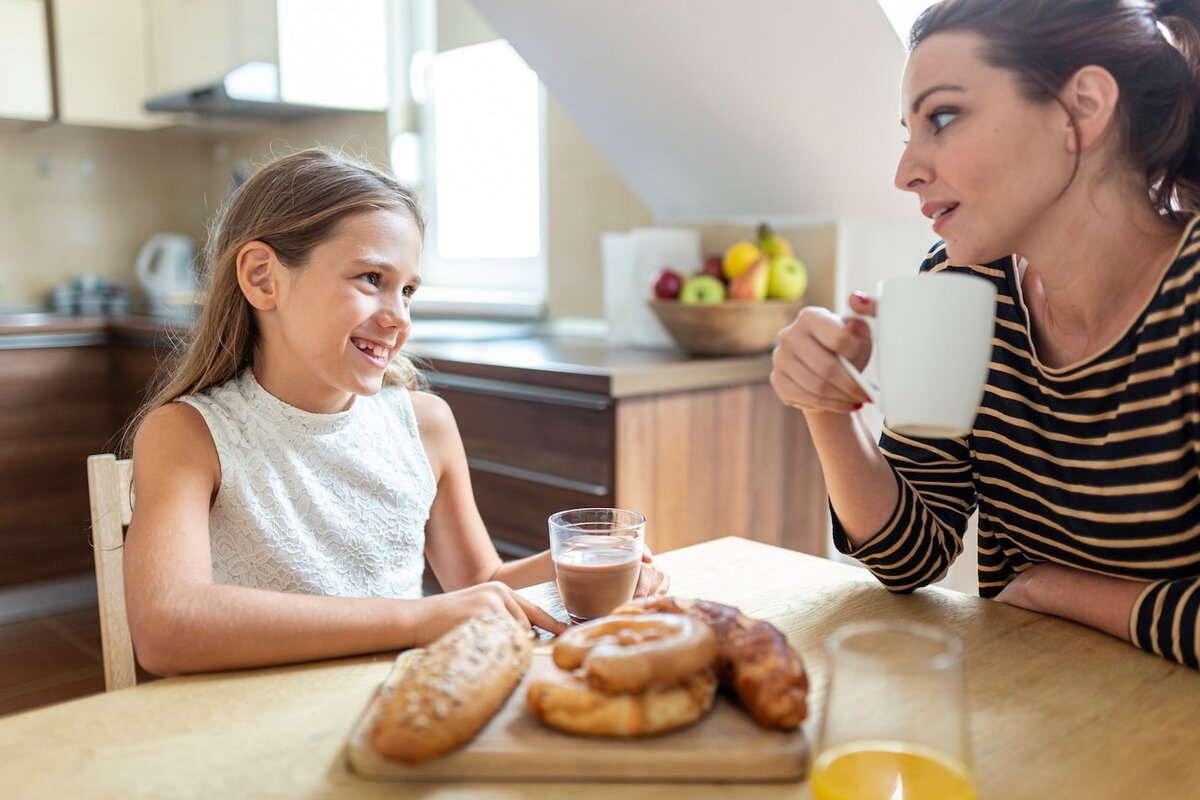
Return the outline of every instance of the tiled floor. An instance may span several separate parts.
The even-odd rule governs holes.
[[[94,606],[75,611],[0,625],[0,716],[104,691],[104,682],[98,609]]]

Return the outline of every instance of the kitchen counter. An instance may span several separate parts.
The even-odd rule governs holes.
[[[32,314],[0,315],[0,350],[99,345],[114,340],[150,345],[156,345],[187,334],[191,328],[191,321],[174,318],[164,318],[142,315],[102,316],[71,316],[36,313]]]
[[[771,365],[769,356],[698,358],[673,349],[644,349],[629,347],[612,347],[600,340],[530,337],[483,342],[413,342],[404,349],[411,354],[421,357],[436,371],[443,371],[452,365],[456,374],[486,379],[507,380],[538,386],[598,394],[616,399],[761,382],[769,376]]]
[[[563,337],[521,336],[513,338],[411,341],[404,350],[417,357],[435,374],[449,370],[460,376],[516,382],[533,386],[596,394],[615,399],[745,384],[766,381],[771,369],[768,355],[714,358],[694,358],[679,350],[613,347],[601,340]],[[108,317],[81,317],[34,314],[0,317],[0,350],[101,345],[112,342],[167,348],[187,335],[192,326],[191,320],[135,315]]]

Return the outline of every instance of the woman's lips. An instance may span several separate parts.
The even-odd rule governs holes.
[[[940,232],[940,231],[951,217],[955,215],[958,207],[957,204],[935,218],[933,222],[932,228],[935,233]]]

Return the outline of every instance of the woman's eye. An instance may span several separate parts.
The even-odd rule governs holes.
[[[373,286],[379,286],[381,282],[381,274],[378,272],[369,272],[360,276],[361,279]]]
[[[417,287],[412,285],[406,285],[402,291],[405,297],[411,297],[416,293]]]
[[[950,110],[939,110],[930,114],[928,117],[936,132],[940,132],[957,116],[957,112]]]

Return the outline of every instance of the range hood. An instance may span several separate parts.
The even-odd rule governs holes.
[[[232,70],[212,83],[181,91],[161,95],[148,99],[144,105],[146,111],[167,112],[187,112],[213,116],[266,119],[286,121],[343,111],[348,109],[288,102],[281,98],[279,66],[273,63],[256,61],[247,63]]]

